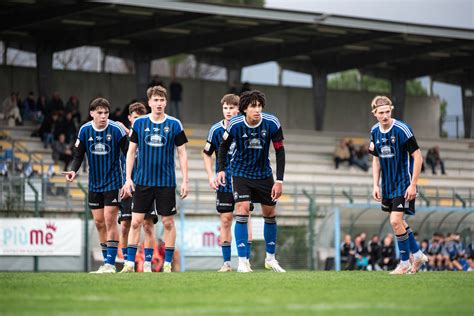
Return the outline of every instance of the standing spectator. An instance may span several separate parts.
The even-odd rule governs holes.
[[[66,109],[65,107],[66,112],[71,112],[72,114],[73,120],[77,121],[76,122],[76,126],[80,126],[82,122],[81,117],[79,102],[79,100],[77,96],[71,96],[66,104]]]
[[[397,263],[395,248],[393,242],[393,235],[391,234],[387,234],[384,239],[383,242],[383,246],[381,252],[381,257],[380,264],[379,264],[382,268],[385,271],[394,269]]]
[[[340,163],[346,161],[350,161],[350,154],[348,146],[347,148],[347,144],[346,140],[342,139],[341,139],[339,143],[336,146],[334,153],[334,157],[335,169],[338,169]]]
[[[77,128],[74,122],[72,112],[67,112],[64,117],[60,120],[59,120],[55,126],[53,131],[54,133],[54,139],[58,141],[60,133],[65,135],[65,142],[66,144],[70,144],[74,141],[77,134]]]
[[[381,259],[382,253],[382,248],[380,242],[380,237],[376,234],[374,235],[373,235],[368,247],[369,255],[369,264],[368,269],[377,271],[381,270],[379,263]]]
[[[64,162],[64,166],[63,171],[67,171],[68,169],[69,164],[72,160],[73,158],[71,145],[67,144],[66,142],[66,138],[65,134],[61,133],[58,137],[58,140],[53,142],[52,147],[53,152],[52,153],[52,158],[56,164],[59,160],[60,161]]]
[[[178,82],[177,82],[175,77],[173,77],[171,82],[170,85],[170,113],[171,115],[176,117],[176,118],[180,119],[180,110],[179,110],[182,99],[182,95],[183,89],[182,85]]]
[[[354,244],[351,240],[351,236],[347,233],[344,237],[344,241],[341,245],[341,262],[346,264],[346,270],[354,270],[355,262],[355,248]]]
[[[47,105],[46,110],[46,115],[51,115],[51,113],[56,112],[61,117],[65,109],[64,104],[58,92],[54,92],[51,99]]]
[[[427,164],[431,167],[432,171],[432,174],[436,175],[436,166],[439,165],[441,169],[442,174],[446,176],[444,165],[444,163],[440,156],[440,150],[438,145],[434,147],[429,149],[426,156],[426,160]]]
[[[45,117],[39,130],[40,137],[41,137],[44,144],[44,148],[46,149],[50,143],[51,145],[53,141],[53,133],[58,120],[58,114],[54,111],[51,116],[49,116]]]

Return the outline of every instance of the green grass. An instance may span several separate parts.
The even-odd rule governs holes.
[[[151,312],[155,315],[291,315],[403,315],[474,315],[474,273],[420,273],[415,275],[391,276],[384,272],[291,272],[284,274],[260,271],[248,274],[205,272],[192,272],[165,274],[161,273],[147,274],[139,273],[123,275],[97,275],[82,273],[0,273],[0,315],[59,315],[63,314],[92,315],[136,315]]]

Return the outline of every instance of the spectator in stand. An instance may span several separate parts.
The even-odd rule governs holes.
[[[247,91],[251,91],[252,89],[249,83],[250,82],[244,82],[240,90],[240,95],[245,92]]]
[[[54,134],[53,133],[55,129],[55,127],[58,121],[58,115],[55,111],[50,116],[46,116],[41,125],[39,131],[40,136],[42,139],[44,146],[45,150],[47,148],[49,144],[52,144],[54,138]]]
[[[465,250],[465,254],[467,261],[467,262],[469,265],[468,271],[474,271],[474,239],[467,247]]]
[[[231,82],[229,88],[227,92],[229,94],[233,94],[238,95],[238,91],[237,86],[235,82]]]
[[[58,92],[54,92],[51,99],[47,105],[46,110],[46,115],[51,115],[51,113],[56,112],[58,116],[62,116],[63,113],[65,109],[64,104]]]
[[[24,101],[22,105],[23,111],[23,116],[24,120],[28,120],[35,121],[37,120],[37,111],[35,99],[34,92],[30,91],[26,99]]]
[[[58,164],[58,161],[62,161],[64,163],[64,167],[63,170],[67,172],[69,164],[72,161],[73,157],[72,149],[71,145],[66,143],[66,138],[65,134],[62,133],[58,135],[58,140],[54,141],[52,145],[52,157],[54,162]]]
[[[22,124],[22,119],[18,105],[18,98],[17,94],[18,93],[12,92],[9,97],[8,97],[2,102],[3,108],[4,118],[8,123],[8,125],[12,127],[18,125]]]
[[[342,139],[341,139],[339,143],[336,146],[334,153],[334,157],[335,169],[338,169],[340,163],[348,160],[350,165],[350,153],[346,140]]]
[[[76,124],[76,126],[81,126],[81,122],[82,124],[80,109],[79,100],[77,96],[71,96],[66,104],[66,108],[65,109],[66,113],[71,111],[73,120],[75,120]]]
[[[180,105],[182,100],[182,96],[183,88],[181,84],[182,83],[177,82],[175,77],[173,76],[172,80],[170,84],[170,115],[171,115],[179,119],[180,119]]]
[[[354,241],[355,251],[356,265],[358,270],[367,270],[367,267],[369,263],[369,256],[367,248],[365,245],[365,242],[363,238],[362,234],[361,234],[356,237]]]
[[[379,264],[380,261],[382,256],[382,248],[380,243],[380,239],[379,235],[375,234],[372,237],[368,247],[369,257],[369,264],[368,269],[371,270],[377,271],[382,270],[382,269]]]
[[[450,270],[463,271],[462,263],[461,265],[460,260],[464,255],[460,242],[460,236],[455,233],[448,233],[446,239],[445,248],[446,246],[446,251],[449,257],[448,266]]]
[[[45,95],[40,95],[37,100],[36,104],[37,110],[41,112],[41,117],[40,122],[43,120],[46,112],[47,104],[47,99]]]
[[[424,254],[429,258],[429,240],[425,239],[421,242],[420,247],[420,249],[423,253]],[[425,265],[421,267],[420,271],[431,271],[432,269],[428,262]]]
[[[353,163],[364,171],[367,172],[369,169],[369,163],[368,165],[369,159],[369,154],[368,145],[364,144],[360,146],[359,150],[355,151],[354,156]]]
[[[344,241],[341,245],[341,263],[345,264],[345,270],[354,270],[355,262],[355,248],[354,244],[351,240],[351,236],[347,233],[344,237]]]
[[[397,263],[396,254],[395,248],[393,242],[393,235],[391,234],[387,234],[384,239],[382,248],[381,253],[381,259],[379,264],[383,270],[388,271],[392,270],[396,267]]]
[[[65,143],[68,144],[72,144],[75,140],[78,131],[74,121],[72,112],[66,112],[65,116],[60,120],[57,123],[54,128],[54,139],[58,141],[60,133],[65,135]]]
[[[440,165],[441,173],[444,175],[446,175],[444,164],[444,163],[440,156],[440,151],[439,146],[435,146],[435,147],[429,149],[427,153],[425,161],[430,166],[432,170],[432,174],[436,175],[436,166]]]
[[[445,249],[444,240],[444,235],[441,233],[434,233],[432,238],[428,252],[429,254],[429,265],[436,271],[441,271],[446,270],[448,263],[449,257]]]
[[[110,115],[110,118],[108,119],[115,121],[120,121],[120,120],[122,116],[122,110],[120,108],[116,108]]]

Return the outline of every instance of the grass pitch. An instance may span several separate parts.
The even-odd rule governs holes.
[[[193,272],[165,274],[161,273],[148,274],[140,273],[121,275],[99,275],[80,273],[0,273],[0,315],[136,315],[140,314],[167,315],[318,315],[456,315],[474,315],[474,273],[454,273],[450,272],[420,273],[415,275],[391,276],[384,272],[299,272],[277,273],[258,271],[250,274],[203,272]]]

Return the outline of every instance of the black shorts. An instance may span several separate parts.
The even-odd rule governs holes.
[[[92,209],[103,209],[105,205],[106,206],[119,206],[121,201],[120,199],[119,190],[110,190],[112,191],[100,192],[89,192],[88,196],[88,200],[89,208]]]
[[[276,201],[273,201],[271,197],[271,193],[274,183],[273,177],[266,178],[261,180],[249,179],[241,177],[232,177],[233,194],[235,202],[250,201],[254,203],[260,203],[263,205],[267,205],[272,206],[276,205]]]
[[[129,198],[122,200],[121,205],[120,203],[119,210],[118,222],[120,225],[122,221],[131,221],[132,217],[132,206],[133,198]],[[158,216],[156,211],[153,207],[145,214],[145,219],[152,219],[155,225],[158,221]]]
[[[226,213],[233,212],[235,208],[235,204],[233,194],[232,192],[217,192],[216,203],[216,210],[220,213]],[[250,209],[251,213],[254,209],[254,205],[252,201],[250,204]]]
[[[141,213],[146,213],[155,206],[156,211],[158,215],[167,216],[176,215],[176,204],[175,187],[164,187],[144,186],[136,185],[134,194],[133,199],[132,212]]]
[[[381,207],[382,211],[389,212],[403,212],[408,215],[415,215],[415,199],[414,199],[410,201],[405,201],[405,199],[403,196],[399,196],[391,199],[387,199],[383,198],[382,200]]]

